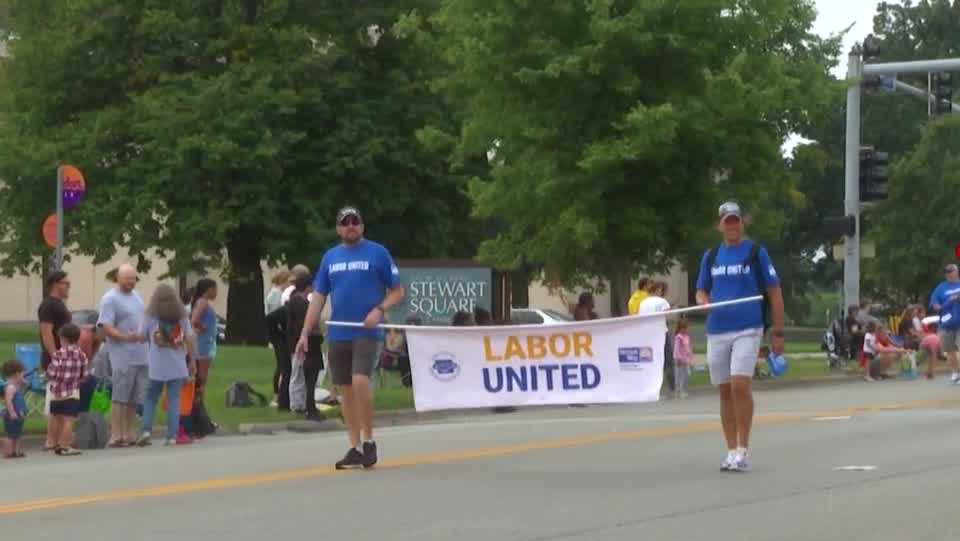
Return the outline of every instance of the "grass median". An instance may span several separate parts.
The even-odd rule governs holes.
[[[244,381],[269,398],[273,395],[271,382],[274,366],[273,351],[267,347],[221,346],[211,371],[206,403],[212,419],[221,425],[226,432],[236,431],[238,426],[245,423],[278,422],[298,420],[303,417],[269,407],[227,408],[225,402],[226,391],[233,382]],[[797,379],[823,377],[829,374],[822,355],[810,355],[819,352],[819,344],[807,342],[787,342],[787,355],[790,360],[789,370],[784,379]],[[382,411],[410,409],[414,406],[412,390],[403,386],[394,372],[385,372],[375,394],[375,410]],[[0,349],[12,358],[15,344],[37,342],[36,330],[29,328],[2,328],[0,332]],[[40,433],[46,428],[44,419],[34,416],[28,420],[26,428],[30,433]],[[691,387],[710,385],[705,371],[695,371],[690,380]],[[695,348],[702,358],[704,344],[698,344]],[[156,424],[162,426],[162,413]],[[339,415],[334,409],[327,416]]]

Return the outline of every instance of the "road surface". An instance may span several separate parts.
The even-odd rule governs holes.
[[[190,446],[98,451],[74,458],[45,456],[36,451],[24,461],[0,461],[0,531],[3,539],[66,539],[277,540],[296,539],[457,541],[616,540],[937,540],[960,539],[960,520],[956,519],[955,487],[960,480],[960,390],[937,381],[838,384],[760,392],[757,397],[758,422],[753,443],[754,469],[749,475],[719,472],[724,451],[718,427],[715,393],[700,393],[685,402],[530,411],[501,415],[478,414],[437,424],[387,428],[379,432],[382,465],[374,471],[337,472],[330,466],[346,449],[342,434],[219,437]],[[844,466],[876,466],[872,471],[834,471]]]

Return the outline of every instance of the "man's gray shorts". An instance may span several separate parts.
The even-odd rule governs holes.
[[[148,369],[147,365],[138,365],[136,366],[129,366],[123,369],[113,368],[111,381],[112,385],[112,402],[130,404],[143,404],[145,400],[147,388],[149,384]]]
[[[957,342],[960,340],[960,329],[952,329],[950,330],[942,329],[938,332],[941,343],[941,350],[945,353],[952,353],[960,351],[960,343]]]
[[[329,342],[328,347],[328,353],[329,369],[332,374],[332,382],[336,385],[352,385],[353,375],[363,375],[369,378],[372,374],[376,363],[380,340],[369,337],[358,337],[349,342]]]
[[[753,377],[759,349],[763,338],[763,332],[761,328],[726,333],[707,335],[707,353],[711,384],[718,385],[729,383],[731,375]]]

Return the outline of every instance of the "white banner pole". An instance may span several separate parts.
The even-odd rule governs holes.
[[[638,319],[642,319],[705,311],[716,308],[760,301],[764,298],[758,295],[751,297],[689,307],[660,312],[585,321],[563,322],[550,325],[549,327],[577,326],[579,327]],[[529,324],[525,325],[491,326],[475,326],[455,327],[459,331],[478,331],[483,332],[499,328],[519,329],[528,328],[543,328],[544,325]],[[442,330],[449,331],[452,326],[425,326],[390,324],[380,324],[377,328],[402,330],[413,329],[420,331]],[[325,324],[349,327],[364,327],[363,323],[353,322],[329,321]]]

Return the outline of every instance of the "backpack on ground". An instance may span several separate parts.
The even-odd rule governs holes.
[[[749,265],[756,281],[759,293],[763,298],[761,302],[761,314],[764,332],[772,326],[770,305],[766,284],[766,280],[759,259],[760,244],[755,242],[751,241],[751,246],[750,253],[744,264]],[[708,293],[712,287],[712,275],[711,271],[716,261],[718,255],[719,247],[715,247],[710,249],[707,256],[706,275],[706,285],[705,289]]]
[[[80,449],[101,449],[106,447],[109,437],[109,432],[108,425],[102,413],[90,411],[91,412],[81,412],[78,416],[74,428],[74,438],[75,446]]]
[[[226,407],[251,407],[255,405],[254,400],[258,402],[261,407],[267,405],[268,401],[266,396],[252,388],[251,384],[242,381],[232,383],[226,392]]]
[[[211,420],[203,402],[198,400],[193,405],[192,411],[190,415],[186,417],[182,417],[181,420],[185,432],[191,436],[201,438],[216,432],[217,427]]]

